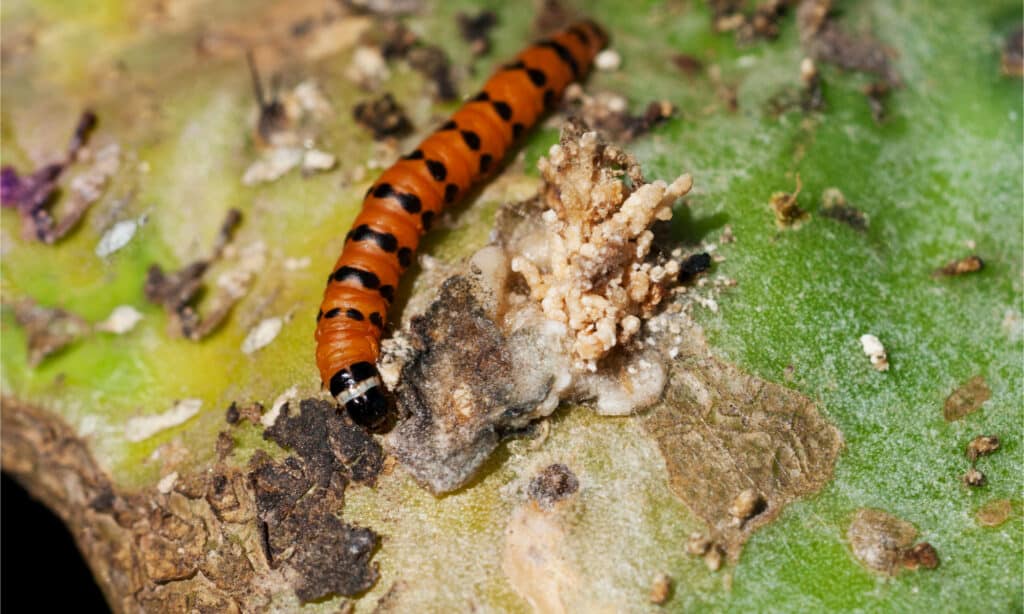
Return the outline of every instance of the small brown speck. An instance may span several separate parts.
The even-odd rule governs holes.
[[[671,594],[672,584],[672,578],[663,573],[659,573],[654,579],[651,586],[650,598],[650,602],[658,605],[662,605],[667,601]]]
[[[223,460],[232,453],[235,445],[234,439],[228,431],[219,432],[216,444],[216,450],[218,457]]]
[[[731,226],[727,224],[723,228],[722,232],[720,236],[719,242],[723,244],[729,244],[734,243],[736,239]]]
[[[763,497],[755,489],[746,489],[737,495],[729,509],[729,513],[737,520],[741,522],[745,521],[754,516],[758,515],[766,509],[767,503]]]
[[[802,188],[802,183],[798,174],[796,177],[796,187],[794,193],[780,192],[773,193],[770,199],[770,204],[775,215],[776,225],[780,228],[785,228],[798,227],[800,223],[809,218],[809,214],[800,207],[797,203],[797,198]]]
[[[972,467],[963,475],[962,480],[964,484],[970,487],[980,487],[986,484],[987,480],[984,474],[980,471],[973,467]]]
[[[675,109],[671,102],[664,100],[653,101],[648,104],[642,119],[642,124],[643,130],[649,129],[650,127],[667,119],[671,118],[675,111]]]
[[[884,81],[874,81],[863,89],[873,118],[877,123],[881,123],[886,119],[887,113],[885,103],[892,89],[888,83]]]
[[[58,308],[49,308],[39,305],[28,297],[13,304],[14,317],[26,333],[28,361],[29,366],[34,367],[38,365],[48,356],[58,352],[74,342],[86,336],[90,331],[90,325],[81,317]]]
[[[998,527],[1009,519],[1012,512],[1012,504],[1010,500],[1006,499],[999,499],[985,504],[977,510],[975,517],[978,524],[985,527]]]
[[[864,212],[849,204],[844,195],[838,188],[832,187],[825,190],[822,195],[822,202],[821,215],[844,224],[859,232],[865,232],[868,227],[868,217]]]
[[[997,436],[991,436],[981,435],[973,439],[968,445],[966,451],[966,455],[969,461],[973,462],[982,456],[986,456],[996,451],[1000,446],[1000,442]]]
[[[712,546],[704,556],[704,560],[707,567],[710,571],[717,571],[721,568],[723,560],[723,550],[717,545]]]
[[[1001,68],[1004,75],[1020,78],[1024,76],[1024,27],[1017,29],[1008,35],[1004,45],[1001,61]]]
[[[228,409],[226,410],[225,419],[228,424],[233,425],[237,424],[240,419],[240,413],[237,406],[237,402],[232,402]]]
[[[556,463],[545,468],[535,477],[530,482],[527,490],[530,498],[537,502],[542,509],[551,509],[555,503],[569,497],[579,489],[579,481],[573,472],[564,464]]]
[[[457,23],[462,37],[470,46],[472,53],[477,56],[484,55],[491,50],[490,31],[497,23],[497,16],[493,11],[485,10],[475,15],[461,13],[457,14]]]
[[[706,536],[699,532],[693,532],[689,537],[686,543],[685,549],[687,554],[694,556],[702,556],[706,554],[711,546],[711,540]]]
[[[672,61],[677,68],[689,77],[693,77],[703,71],[704,65],[702,61],[695,56],[684,54],[678,54],[672,57]]]
[[[962,258],[951,261],[934,272],[934,276],[958,276],[976,272],[982,270],[984,266],[984,262],[976,253]]]
[[[816,65],[812,59],[808,57],[803,59],[800,66],[800,73],[802,85],[800,96],[802,109],[806,112],[821,110],[824,106],[824,101],[821,77]]]
[[[904,554],[903,565],[909,569],[917,569],[919,566],[927,569],[934,569],[938,567],[939,561],[937,554],[933,546],[926,542],[920,542]]]
[[[336,614],[352,614],[355,612],[355,608],[354,601],[346,600],[337,610]]]
[[[403,109],[395,100],[390,93],[386,93],[382,96],[374,100],[357,104],[353,110],[353,116],[356,121],[372,131],[375,139],[379,140],[393,136],[403,136],[411,130],[411,125]]]
[[[712,258],[707,252],[702,252],[689,255],[681,264],[678,279],[679,283],[687,283],[692,281],[700,275],[710,269],[712,264]]]
[[[449,101],[457,99],[457,91],[453,81],[450,61],[447,55],[441,47],[432,45],[414,46],[407,54],[407,61],[411,67],[421,73],[435,84],[438,100]]]

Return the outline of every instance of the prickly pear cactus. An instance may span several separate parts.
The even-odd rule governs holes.
[[[753,611],[1021,609],[1023,343],[1021,6],[1012,2],[595,2],[572,5],[451,1],[67,2],[11,0],[2,5],[2,326],[3,466],[71,525],[95,575],[115,610],[354,610],[631,611],[749,610]],[[459,263],[487,243],[502,205],[532,198],[541,183],[536,163],[556,141],[567,113],[577,114],[637,158],[648,181],[691,173],[694,186],[656,237],[660,245],[702,258],[684,261],[679,289],[641,333],[665,358],[668,383],[658,403],[632,416],[606,417],[581,400],[502,442],[465,486],[440,497],[423,488],[379,441],[345,421],[322,396],[313,360],[313,317],[326,275],[371,180],[434,127],[501,62],[549,26],[584,11],[607,28],[613,41],[595,71],[485,188],[443,218],[400,288],[395,330]]]

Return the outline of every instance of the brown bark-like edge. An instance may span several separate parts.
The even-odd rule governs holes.
[[[2,399],[2,463],[4,469],[65,522],[114,612],[172,611],[231,612],[261,610],[273,599],[291,599],[293,579],[288,568],[270,569],[262,551],[253,498],[244,470],[218,463],[208,472],[179,478],[171,491],[163,494],[154,487],[130,492],[117,488],[94,459],[87,445],[59,416],[5,395]]]

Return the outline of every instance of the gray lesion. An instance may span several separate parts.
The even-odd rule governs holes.
[[[448,492],[464,484],[497,447],[503,435],[526,426],[532,420],[554,409],[558,395],[551,399],[561,361],[549,346],[556,341],[535,330],[521,329],[506,334],[496,322],[496,303],[493,289],[482,275],[471,272],[454,276],[445,281],[438,297],[423,316],[414,318],[411,327],[415,356],[404,366],[396,393],[399,407],[405,414],[387,440],[388,447],[420,483],[436,493]]]

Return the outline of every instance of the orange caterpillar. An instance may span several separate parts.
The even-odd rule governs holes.
[[[385,171],[367,192],[361,211],[347,235],[343,250],[332,271],[318,315],[316,359],[323,383],[356,423],[369,428],[379,427],[388,418],[389,402],[375,365],[387,312],[402,272],[409,266],[420,239],[446,204],[453,203],[499,164],[514,141],[560,98],[568,84],[581,78],[608,40],[602,29],[591,21],[582,21],[523,50],[512,63],[500,68],[486,83],[481,92],[466,102],[449,120],[411,152]]]

